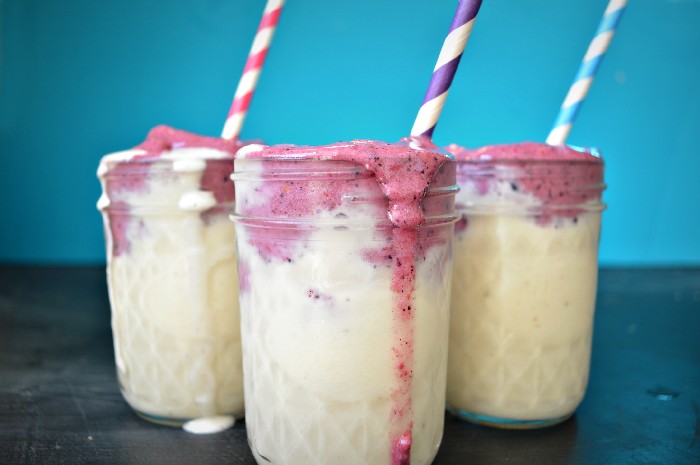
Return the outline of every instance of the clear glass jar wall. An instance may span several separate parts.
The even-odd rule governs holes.
[[[470,421],[507,428],[532,428],[558,423],[571,415],[584,397],[588,379],[597,279],[597,255],[602,210],[603,166],[601,159],[585,161],[555,160],[475,160],[458,162],[458,208],[464,216],[456,226],[454,280],[452,299],[447,392],[448,409],[455,414]]]
[[[243,416],[242,363],[239,327],[235,231],[227,216],[233,210],[232,160],[205,160],[204,164],[190,162],[182,168],[167,160],[103,163],[99,174],[103,187],[103,194],[98,205],[103,214],[108,261],[107,270],[116,363],[119,383],[123,396],[135,411],[148,420],[177,426],[190,419],[224,414]]]
[[[447,167],[444,182],[432,187],[423,203],[427,218],[419,228],[398,229],[387,220],[388,203],[372,173],[352,163],[331,161],[242,160],[235,165],[236,213],[246,404],[246,421],[249,443],[258,463],[319,464],[390,464],[403,448],[410,448],[411,464],[431,464],[439,446],[443,427],[452,239],[454,220],[454,166]],[[400,269],[415,274],[415,285],[404,312],[397,308]]]

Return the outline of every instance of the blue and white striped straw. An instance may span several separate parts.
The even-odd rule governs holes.
[[[564,145],[577,114],[588,92],[599,66],[615,32],[618,23],[627,4],[627,0],[611,0],[608,5],[594,38],[589,46],[572,85],[562,105],[554,125],[546,141],[549,145]]]

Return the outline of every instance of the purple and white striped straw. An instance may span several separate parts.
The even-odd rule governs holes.
[[[588,48],[574,80],[561,107],[552,129],[545,142],[550,145],[563,145],[568,137],[574,121],[591,85],[600,64],[615,32],[618,23],[627,4],[627,0],[610,0],[605,12],[594,37]]]
[[[411,132],[411,136],[425,136],[431,138],[446,99],[448,92],[472,29],[481,4],[483,0],[459,0],[457,10],[440,53],[427,91]]]

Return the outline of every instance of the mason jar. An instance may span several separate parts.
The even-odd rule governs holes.
[[[460,188],[456,204],[463,217],[456,226],[454,278],[452,298],[447,391],[448,411],[468,421],[504,428],[535,428],[559,423],[571,415],[583,399],[588,381],[598,268],[598,248],[601,220],[604,163],[596,150],[531,143],[524,143],[469,150],[450,147],[457,157],[457,177]]]
[[[107,256],[107,273],[116,366],[120,390],[129,405],[143,418],[160,424],[179,425],[191,419],[227,415],[242,417],[244,409],[238,303],[235,231],[227,217],[233,209],[234,189],[229,177],[233,170],[233,155],[206,147],[184,147],[153,155],[139,149],[109,154],[102,159],[98,173],[104,191],[97,205],[103,216]]]
[[[250,446],[258,464],[387,464],[410,463],[417,465],[432,463],[441,440],[443,428],[453,231],[456,214],[454,207],[455,181],[454,162],[438,149],[357,141],[343,145],[316,147],[275,146],[244,149],[247,154],[236,159],[235,180],[237,202],[234,216],[237,234],[247,431]],[[406,167],[412,156],[423,164],[424,174]],[[413,214],[423,217],[411,225]]]

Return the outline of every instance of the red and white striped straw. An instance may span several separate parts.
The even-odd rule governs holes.
[[[274,35],[285,0],[268,0],[264,10],[263,15],[246,62],[243,72],[237,87],[231,107],[222,132],[221,137],[228,140],[234,140],[238,138],[260,75],[261,70]]]

